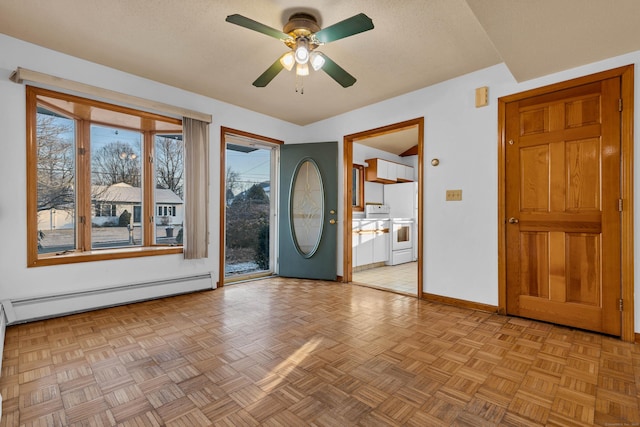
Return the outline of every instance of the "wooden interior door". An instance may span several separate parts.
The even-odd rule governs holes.
[[[616,335],[621,335],[621,316],[619,304],[621,296],[621,219],[620,148],[621,133],[620,79],[616,77],[506,104],[505,133],[506,149],[505,194],[506,208],[506,313]]]

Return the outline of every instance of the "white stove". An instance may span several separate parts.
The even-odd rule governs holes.
[[[414,241],[414,219],[410,218],[398,218],[390,217],[391,209],[389,205],[366,205],[365,210],[365,216],[369,219],[386,219],[390,220],[390,255],[389,260],[384,263],[388,265],[395,265],[414,261],[413,251]]]
[[[390,219],[390,206],[381,204],[379,205],[365,205],[365,217],[368,219]]]

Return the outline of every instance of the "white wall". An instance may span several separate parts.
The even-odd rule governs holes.
[[[220,125],[288,141],[301,130],[297,126],[211,99],[71,57],[5,36],[0,34],[0,124],[3,152],[0,162],[0,234],[2,241],[0,248],[0,300],[71,292],[195,275],[212,272],[214,280],[218,279],[219,211],[219,151]],[[185,261],[181,254],[83,263],[46,267],[27,268],[26,209],[26,153],[25,86],[9,81],[9,76],[18,66],[104,88],[213,115],[213,122],[210,127],[211,152],[210,211],[210,232],[209,259]]]
[[[217,207],[219,180],[219,129],[221,125],[292,142],[338,140],[341,154],[343,136],[419,117],[425,117],[425,208],[423,221],[425,233],[425,292],[493,305],[498,303],[497,276],[497,98],[502,96],[632,63],[636,64],[636,81],[640,81],[640,51],[527,82],[517,83],[505,65],[498,65],[317,123],[302,128],[214,100],[96,65],[0,35],[0,127],[3,131],[3,155],[0,160],[0,228],[5,244],[0,245],[0,299],[63,292],[208,272],[217,273],[219,212]],[[214,119],[211,129],[211,235],[208,260],[186,262],[179,255],[85,263],[41,268],[26,268],[26,240],[25,155],[25,106],[24,87],[8,81],[9,73],[19,66],[98,86],[211,114]],[[475,108],[474,89],[489,85],[489,107]],[[463,189],[463,202],[445,203],[445,189]],[[338,246],[338,273],[342,275],[342,244]],[[440,158],[439,167],[429,165],[432,158]],[[635,213],[640,212],[640,197],[636,197]],[[339,212],[343,212],[343,197],[339,195]],[[640,294],[636,298],[636,311],[640,313]],[[640,165],[640,151],[636,149],[635,162]],[[640,316],[636,316],[636,331],[640,331]],[[337,182],[343,182],[341,166]],[[635,241],[640,234],[640,227],[636,227]],[[636,105],[640,105],[639,94],[635,94]],[[637,269],[635,283],[640,283]],[[343,234],[339,224],[338,237]],[[635,188],[640,188],[635,176]],[[635,123],[640,112],[637,107]]]
[[[636,82],[640,81],[640,51],[518,84],[505,65],[501,64],[307,126],[305,130],[307,140],[342,140],[342,136],[420,117],[425,117],[425,143],[424,240],[425,244],[424,271],[424,292],[494,305],[498,305],[497,180],[498,137],[497,132],[497,99],[503,96],[630,64],[636,64]],[[475,108],[475,87],[489,86],[489,106],[481,108]],[[445,189],[463,189],[463,202],[445,202]],[[640,294],[636,298],[636,331],[640,331]],[[640,197],[635,197],[636,224],[638,220]],[[342,269],[342,248],[339,248],[339,275]],[[634,162],[640,165],[640,151],[636,149]],[[433,158],[440,159],[440,165],[434,168],[430,163]],[[635,109],[635,122],[638,123],[640,108]],[[640,284],[639,273],[636,268],[635,284]],[[640,105],[640,95],[636,91],[635,104]],[[638,241],[640,230],[637,226],[634,239]],[[634,185],[638,189],[638,173]],[[635,143],[639,139],[636,130]]]

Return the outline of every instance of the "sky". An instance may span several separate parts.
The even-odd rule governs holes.
[[[236,189],[236,193],[246,190],[254,184],[267,181],[270,181],[270,171],[271,161],[270,163],[271,150],[263,149],[258,149],[249,153],[245,153],[231,150],[226,150],[226,162],[227,168],[232,170],[240,175],[240,188]]]
[[[134,152],[138,157],[141,155],[142,139],[142,133],[140,132],[118,129],[96,125],[91,125],[91,141],[92,151],[96,152],[106,145],[113,142],[119,141],[127,144],[131,146]]]

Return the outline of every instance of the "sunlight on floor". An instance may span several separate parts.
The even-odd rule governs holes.
[[[262,380],[265,385],[265,389],[267,392],[271,392],[277,388],[297,366],[315,350],[322,341],[322,337],[315,337],[299,348],[290,356],[283,361],[268,373]]]

